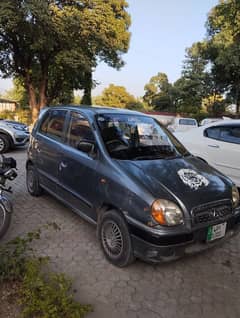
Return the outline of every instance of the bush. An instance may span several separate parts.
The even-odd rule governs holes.
[[[0,112],[0,118],[2,119],[15,120],[23,123],[27,125],[30,125],[32,120],[31,119],[31,113],[30,109],[19,109],[13,112],[7,110]]]
[[[21,290],[20,291],[20,303],[24,308],[22,313],[25,318],[37,317],[52,318],[79,318],[84,317],[85,314],[92,310],[91,306],[87,305],[81,305],[75,301],[70,293],[72,285],[71,281],[66,278],[64,274],[44,273],[41,266],[46,263],[46,259],[29,259],[26,264],[26,269]]]
[[[24,238],[18,237],[0,247],[0,282],[16,281],[20,283],[19,302],[22,307],[22,314],[24,318],[38,317],[41,318],[81,318],[87,313],[93,310],[90,305],[83,305],[75,301],[71,292],[72,285],[71,280],[67,278],[64,274],[57,274],[53,272],[46,266],[49,260],[49,257],[37,257],[30,245],[31,242],[36,239],[40,239],[41,229],[39,229],[34,232],[30,232]],[[54,228],[58,228],[56,224],[53,224]]]
[[[0,283],[6,281],[21,280],[23,276],[26,269],[27,252],[33,252],[30,246],[30,244],[33,240],[41,238],[40,237],[41,230],[39,229],[34,232],[29,232],[24,238],[18,237],[7,243],[1,246],[0,247]]]

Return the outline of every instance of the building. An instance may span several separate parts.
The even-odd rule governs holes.
[[[12,100],[1,98],[0,99],[0,112],[7,111],[16,111],[18,104],[17,102]]]

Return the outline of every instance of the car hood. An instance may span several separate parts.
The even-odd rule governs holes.
[[[171,159],[132,161],[117,160],[121,170],[126,173],[130,178],[134,179],[138,186],[144,187],[144,191],[148,191],[152,194],[154,198],[166,198],[166,193],[176,200],[180,200],[188,210],[198,205],[227,198],[231,199],[231,187],[232,183],[229,179],[200,159],[192,156],[187,157]]]

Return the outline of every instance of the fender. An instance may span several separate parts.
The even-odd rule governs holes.
[[[11,144],[12,146],[13,142],[13,138],[10,133],[9,133],[5,130],[1,128],[0,129],[0,133],[8,137]]]
[[[11,202],[8,198],[3,195],[0,195],[0,204],[2,204],[6,210],[7,213],[12,213],[13,211],[13,207]]]

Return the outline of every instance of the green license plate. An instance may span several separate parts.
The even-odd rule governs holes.
[[[223,223],[211,226],[208,227],[207,236],[207,240],[208,242],[211,241],[224,237],[226,232],[226,228],[227,222],[225,222]]]

